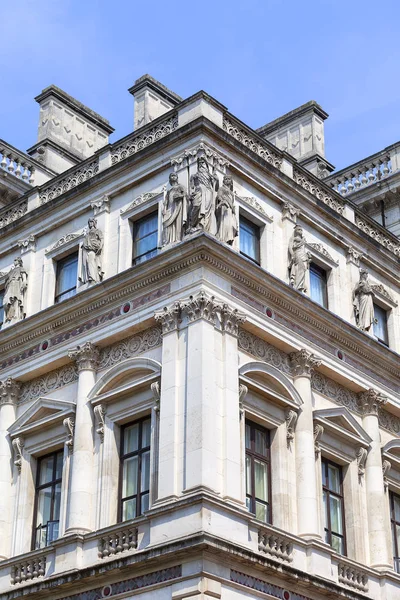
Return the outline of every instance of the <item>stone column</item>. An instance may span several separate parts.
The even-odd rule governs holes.
[[[297,485],[297,501],[298,535],[308,538],[321,538],[318,517],[318,503],[319,491],[317,487],[315,460],[314,432],[313,421],[313,408],[311,382],[311,375],[314,369],[321,364],[321,360],[317,359],[315,355],[303,349],[290,355],[293,368],[294,384],[303,401],[298,417],[295,436]]]
[[[11,500],[13,472],[12,471],[12,448],[11,441],[8,435],[8,429],[14,422],[16,418],[16,407],[19,390],[19,383],[10,378],[0,382],[0,561],[9,557],[11,549],[12,504]]]
[[[365,466],[365,480],[367,503],[367,513],[370,554],[370,565],[375,568],[393,568],[391,557],[391,536],[387,497],[385,493],[382,469],[381,442],[380,437],[378,414],[379,407],[383,406],[388,400],[375,390],[370,389],[360,394],[360,402],[363,412],[363,427],[372,439]]]
[[[72,458],[72,465],[70,487],[70,504],[66,534],[86,533],[92,530],[94,518],[92,507],[93,483],[93,429],[91,404],[87,396],[95,383],[99,354],[98,348],[89,341],[68,352],[70,358],[76,361],[79,374],[75,421],[74,442]]]

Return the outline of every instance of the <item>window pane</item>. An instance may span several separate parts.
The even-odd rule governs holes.
[[[322,306],[327,307],[327,282],[326,271],[316,265],[311,262],[310,269],[310,297],[316,302]]]
[[[123,521],[132,519],[136,517],[136,498],[135,498],[123,502],[122,521],[123,519]]]
[[[46,525],[51,517],[51,505],[52,487],[46,488],[38,491],[38,499],[37,512],[36,525]]]
[[[149,506],[149,494],[147,493],[148,494],[144,494],[141,499],[141,513],[142,513],[147,510],[148,510]]]
[[[251,428],[249,424],[247,423],[246,422],[245,429],[245,445],[246,449],[250,449],[251,447]]]
[[[256,518],[264,522],[268,522],[268,507],[265,505],[256,501],[256,512],[255,510]]]
[[[388,343],[387,320],[387,312],[381,307],[375,304],[374,305],[374,316],[375,320],[374,329],[374,333],[378,339],[386,344]]]
[[[54,540],[58,539],[59,535],[59,522],[57,521],[53,521],[48,523],[47,530],[47,544],[51,544]]]
[[[4,294],[4,290],[0,291],[0,328],[4,321],[4,309],[3,304]]]
[[[240,229],[239,233],[240,241],[240,252],[258,262],[259,258],[259,230],[258,226],[252,223],[241,217],[240,220]]]
[[[39,485],[42,485],[49,482],[53,481],[53,475],[54,455],[41,459],[39,466],[40,470]]]
[[[260,455],[267,456],[267,435],[268,435],[266,431],[262,431],[258,429],[255,429],[255,452]]]
[[[330,506],[331,528],[332,532],[343,534],[342,521],[341,500],[331,495],[330,498]]]
[[[333,534],[332,533],[331,544],[332,547],[337,553],[342,554],[344,553],[344,548],[343,539]]]
[[[328,513],[328,503],[327,492],[324,491],[323,494],[324,513],[325,524],[325,528],[328,528],[329,526]]]
[[[133,260],[134,264],[138,264],[152,257],[157,253],[158,233],[158,215],[156,211],[155,213],[141,219],[134,223],[133,255]]]
[[[141,469],[141,492],[149,491],[150,471],[150,453],[149,451],[142,454]]]
[[[251,458],[248,456],[246,456],[246,494],[247,494],[251,495],[252,493],[251,472]]]
[[[63,452],[59,452],[56,456],[56,470],[55,479],[61,479],[62,475],[63,461]]]
[[[62,300],[72,296],[76,293],[77,276],[78,256],[76,253],[64,259],[57,262],[57,274],[56,297],[61,296]]]
[[[139,438],[139,424],[137,423],[124,429],[124,455],[138,450]]]
[[[393,493],[394,511],[394,517],[396,521],[400,522],[400,496],[394,495]]]
[[[54,501],[53,510],[52,520],[54,521],[58,521],[60,517],[60,513],[61,493],[61,483],[57,483],[55,487]]]
[[[336,493],[340,493],[340,468],[334,466],[330,464],[328,466],[328,485],[330,490],[336,492]]]
[[[137,487],[138,465],[138,456],[133,456],[135,457],[128,458],[124,460],[123,469],[123,483],[122,496],[123,498],[131,496],[137,494]]]
[[[150,418],[142,423],[142,448],[148,447],[150,446],[151,430],[151,423]]]
[[[254,460],[255,480],[255,494],[256,498],[263,500],[268,501],[268,475],[267,464],[260,461]]]

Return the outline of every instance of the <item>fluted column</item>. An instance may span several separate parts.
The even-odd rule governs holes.
[[[94,517],[92,507],[93,483],[93,427],[91,406],[88,395],[95,383],[99,354],[98,348],[90,342],[86,343],[69,352],[69,357],[76,361],[79,374],[75,421],[73,452],[72,457],[72,470],[70,488],[70,506],[67,518],[67,525],[66,534],[77,533],[84,533],[92,530]]]
[[[375,390],[370,389],[360,394],[360,402],[363,413],[363,427],[372,439],[365,466],[365,478],[369,543],[370,549],[370,566],[377,568],[392,568],[391,551],[391,536],[387,494],[385,493],[382,469],[381,445],[380,436],[378,414],[379,407],[383,406],[388,400]]]
[[[20,384],[9,377],[8,379],[0,382],[0,560],[10,557],[11,541],[11,516],[12,468],[12,447],[7,430],[14,423],[16,416],[16,408]]]
[[[311,353],[303,349],[290,355],[293,370],[294,384],[303,401],[298,417],[295,434],[297,491],[298,535],[309,538],[320,538],[320,529],[318,519],[318,495],[315,460],[312,393],[311,384],[311,375],[314,369],[320,365],[321,361]]]

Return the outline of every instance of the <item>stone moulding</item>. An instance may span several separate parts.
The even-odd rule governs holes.
[[[259,551],[283,562],[292,562],[293,558],[292,554],[293,552],[293,545],[291,541],[282,534],[278,534],[266,528],[260,528],[258,534],[258,547]]]
[[[41,204],[44,204],[81,184],[95,176],[99,171],[99,163],[98,158],[80,166],[78,169],[72,172],[52,185],[45,184],[39,193],[39,200]]]
[[[318,243],[307,243],[307,247],[311,252],[313,254],[320,258],[323,262],[327,263],[331,266],[338,266],[339,262],[333,258],[327,250],[322,244]]]
[[[251,196],[240,196],[235,193],[235,199],[241,201],[251,209],[252,209],[261,215],[265,219],[271,223],[273,221],[273,217],[269,216],[263,207],[261,203],[255,197]]]
[[[356,226],[370,237],[378,242],[386,248],[397,256],[400,256],[400,244],[393,235],[393,239],[387,235],[377,227],[373,227],[375,226],[357,213],[355,216],[355,222]]]
[[[256,133],[252,134],[250,130],[248,131],[240,125],[240,123],[235,121],[234,117],[224,115],[223,120],[223,128],[229,135],[254,152],[270,164],[280,170],[283,159],[278,153],[273,151],[273,149],[269,147],[267,143],[261,141],[258,137]]]
[[[28,208],[28,204],[27,200],[23,200],[18,203],[13,205],[12,207],[5,210],[0,211],[0,229],[4,227],[10,223],[16,221],[27,213]]]
[[[45,250],[46,255],[50,254],[55,251],[72,242],[77,241],[79,240],[82,234],[80,233],[70,233],[61,237],[52,247]]]
[[[102,537],[99,541],[98,554],[100,559],[110,557],[120,553],[135,549],[137,548],[138,534],[138,529],[134,527],[125,527],[119,531],[112,532]]]
[[[295,168],[294,167],[293,172],[294,181],[300,186],[335,211],[342,215],[345,207],[345,202],[338,197],[337,198],[331,193],[324,189],[324,186],[319,184],[310,177],[309,177],[304,173]]]
[[[163,194],[164,188],[157,192],[147,192],[142,194],[135,198],[133,202],[126,208],[120,209],[120,214],[123,216],[128,214],[135,210],[138,207],[146,203]]]

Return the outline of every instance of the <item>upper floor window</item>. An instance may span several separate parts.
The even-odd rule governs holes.
[[[139,264],[151,258],[157,254],[158,236],[158,215],[156,211],[138,220],[133,223],[133,265]]]
[[[260,265],[260,228],[255,224],[240,215],[239,222],[240,253]]]
[[[0,290],[0,330],[2,326],[4,321],[4,290]]]
[[[400,573],[400,496],[390,491],[390,507],[391,517],[392,539],[393,552],[394,568],[397,573]]]
[[[320,267],[314,263],[311,263],[309,271],[310,277],[310,296],[312,300],[313,300],[322,306],[328,309],[327,286],[327,275],[326,270]]]
[[[375,321],[374,326],[374,333],[378,340],[387,346],[389,341],[388,338],[387,315],[386,310],[380,306],[374,303],[374,317]]]
[[[122,430],[121,443],[121,454],[120,458],[121,462],[120,501],[120,520],[124,521],[132,519],[140,515],[149,508],[150,468],[150,449],[151,421],[149,417],[124,426]]]
[[[50,544],[59,537],[59,528],[60,510],[62,478],[63,458],[63,451],[58,451],[43,457],[39,459],[38,466],[35,501],[34,530],[34,549],[42,548]]]
[[[270,486],[270,438],[268,430],[250,421],[246,421],[245,428],[246,468],[246,504],[249,511],[255,514],[257,519],[261,520],[267,523],[271,523]]]
[[[328,460],[322,458],[322,473],[323,495],[324,510],[325,532],[325,540],[334,550],[340,554],[346,554],[344,518],[344,511],[342,481],[342,468]]]
[[[56,285],[55,302],[57,303],[73,296],[76,294],[77,284],[78,252],[71,254],[64,258],[57,261]]]

